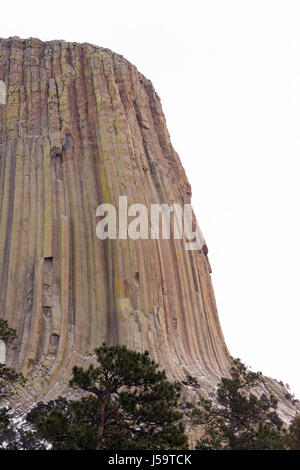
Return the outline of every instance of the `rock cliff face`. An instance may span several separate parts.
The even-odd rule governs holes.
[[[160,101],[150,82],[122,57],[108,50],[87,44],[67,43],[63,41],[42,42],[34,39],[11,38],[0,42],[0,313],[18,332],[18,347],[6,357],[8,363],[23,370],[29,380],[28,389],[30,398],[50,399],[65,390],[73,365],[90,362],[94,348],[103,342],[127,344],[131,348],[142,350],[147,349],[173,379],[185,380],[187,375],[195,376],[205,384],[214,384],[227,369],[229,356],[220,327],[211,280],[206,244],[199,251],[186,251],[184,240],[99,240],[96,235],[96,209],[102,202],[118,205],[119,195],[128,195],[128,204],[142,203],[149,207],[151,203],[190,203],[191,190],[181,163],[171,144]]]

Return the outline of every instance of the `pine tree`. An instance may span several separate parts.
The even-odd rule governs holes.
[[[194,424],[203,425],[203,436],[197,446],[197,450],[210,449],[246,450],[263,449],[282,449],[284,433],[281,421],[276,411],[277,401],[273,396],[267,397],[264,393],[260,394],[259,388],[263,383],[263,377],[260,372],[256,373],[248,370],[246,366],[238,359],[233,359],[230,372],[231,378],[222,378],[217,390],[217,405],[208,399],[202,398],[199,403],[200,407],[192,411],[191,416]]]
[[[287,449],[292,450],[300,450],[300,415],[296,415],[291,424],[288,431],[286,439],[286,443]]]
[[[53,449],[108,449],[112,450],[133,449],[186,449],[187,441],[184,431],[181,414],[177,409],[178,401],[180,397],[180,385],[171,383],[166,378],[165,372],[158,370],[158,364],[151,360],[148,351],[142,354],[128,349],[124,346],[108,346],[104,344],[95,351],[98,363],[97,367],[90,365],[87,370],[77,366],[73,367],[73,377],[70,383],[71,387],[86,393],[80,400],[67,400],[62,397],[46,404],[39,403],[29,414],[27,419],[34,427],[38,436],[51,444]]]
[[[22,374],[8,367],[4,364],[0,364],[0,446],[14,434],[13,428],[10,416],[11,409],[7,406],[3,406],[3,401],[11,398],[17,391],[17,387],[25,384],[25,380]],[[12,345],[17,336],[16,329],[10,328],[6,320],[0,319],[0,339],[8,346]]]

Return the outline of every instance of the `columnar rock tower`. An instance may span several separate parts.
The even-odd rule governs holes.
[[[99,240],[96,235],[96,209],[102,202],[118,205],[119,195],[128,195],[128,204],[142,203],[149,207],[151,203],[190,203],[191,190],[178,156],[172,147],[159,99],[151,83],[128,61],[109,50],[87,44],[67,43],[63,41],[42,42],[36,39],[0,39],[0,313],[18,332],[18,346],[7,358],[8,363],[23,370],[29,379],[28,389],[32,398],[53,398],[63,391],[70,377],[73,365],[88,363],[95,348],[103,342],[127,344],[131,348],[150,351],[152,357],[176,380],[184,380],[187,375],[195,376],[207,384],[213,384],[227,370],[229,356],[220,327],[211,280],[206,244],[199,251],[186,251],[184,240]]]

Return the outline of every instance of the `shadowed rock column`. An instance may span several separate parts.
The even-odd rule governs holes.
[[[165,368],[172,379],[184,380],[187,375],[195,376],[205,385],[214,385],[221,374],[226,373],[229,356],[220,327],[211,280],[206,244],[199,251],[186,251],[184,240],[99,240],[96,235],[96,210],[100,203],[109,203],[118,207],[119,196],[128,196],[128,204],[143,203],[150,210],[150,204],[190,204],[191,190],[179,158],[171,144],[160,101],[151,83],[128,61],[109,50],[86,44],[67,43],[63,41],[42,42],[36,39],[0,39],[0,313],[18,332],[18,348],[8,355],[8,363],[23,370],[29,379],[28,388],[30,397],[49,399],[64,391],[74,365],[88,363],[92,358],[93,350],[103,342],[127,344],[131,348],[150,351],[151,356]]]

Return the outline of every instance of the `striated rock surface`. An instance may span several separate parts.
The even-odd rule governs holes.
[[[28,378],[28,400],[51,399],[65,390],[74,365],[90,362],[94,348],[103,342],[127,344],[131,348],[148,351],[175,380],[185,380],[187,375],[196,376],[202,385],[212,387],[227,370],[229,357],[219,322],[210,275],[206,244],[199,251],[186,251],[184,240],[99,240],[96,235],[96,209],[102,202],[118,205],[119,195],[128,195],[128,204],[143,203],[149,208],[151,203],[190,203],[191,189],[179,159],[171,144],[160,101],[151,83],[125,59],[109,50],[86,44],[67,43],[63,41],[42,42],[36,39],[0,39],[0,313],[19,334],[17,347],[7,358],[8,363],[22,370]]]

